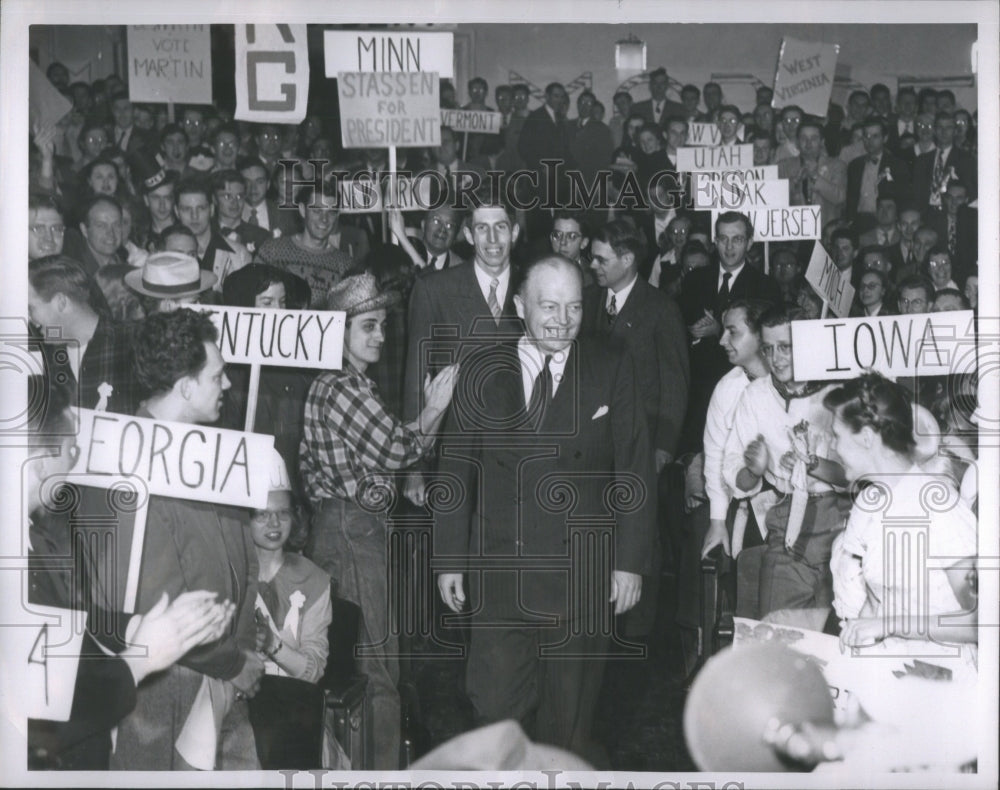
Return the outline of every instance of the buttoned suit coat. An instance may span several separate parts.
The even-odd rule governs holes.
[[[879,165],[879,174],[887,170],[891,175],[892,183],[887,187],[897,200],[903,200],[909,196],[912,185],[910,168],[904,161],[886,150],[882,153]],[[868,159],[867,153],[852,160],[847,167],[847,183],[846,218],[853,221],[857,215],[865,163]],[[879,194],[879,185],[877,181],[875,194]]]
[[[456,489],[458,506],[435,514],[434,563],[450,563],[451,572],[468,571],[472,615],[477,621],[527,623],[546,615],[564,621],[607,608],[611,570],[650,574],[654,555],[655,473],[631,358],[616,351],[606,338],[582,337],[571,348],[560,384],[538,427],[527,407],[516,341],[500,344],[469,357],[460,374],[445,435],[448,445],[438,468],[443,480]],[[583,536],[611,531],[613,557]],[[600,559],[593,565],[581,559],[581,551]],[[507,568],[486,570],[484,566],[500,562]]]
[[[627,350],[634,360],[638,393],[650,431],[651,446],[674,455],[686,411],[690,378],[686,332],[680,310],[674,300],[638,276],[632,289],[613,321],[609,322],[606,313],[607,289],[592,285],[584,290],[584,333],[608,336],[614,344]]]
[[[937,154],[937,149],[915,157],[913,164],[913,199],[917,208],[923,212],[928,209]],[[959,181],[966,186],[969,201],[975,200],[977,195],[977,159],[969,153],[953,145],[945,159],[944,170],[947,175],[953,168]]]
[[[460,361],[475,349],[475,345],[498,335],[516,336],[521,333],[521,323],[512,304],[517,284],[516,272],[512,269],[499,326],[494,320],[475,274],[475,261],[418,276],[414,284],[409,301],[406,368],[404,391],[404,419],[409,420],[416,418],[422,407],[424,376],[429,372],[432,376],[446,365]]]

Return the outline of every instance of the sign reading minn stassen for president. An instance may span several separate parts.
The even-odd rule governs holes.
[[[353,72],[339,72],[337,77],[342,138],[344,148],[397,147],[436,147],[440,145],[440,126],[439,77],[436,72],[386,73]]]
[[[132,102],[169,102],[207,104],[212,103],[212,67],[210,25],[140,25],[127,27],[128,77],[129,97]]]
[[[888,376],[933,376],[973,372],[976,368],[976,352],[973,313],[969,311],[954,311],[894,316],[850,318],[835,318],[791,322],[793,365],[797,380],[833,380],[853,378],[869,368]]]
[[[268,464],[260,461],[269,457],[274,438],[266,434],[246,433],[187,423],[181,423],[80,409],[80,427],[76,440],[81,453],[68,475],[74,482],[101,487],[101,479],[116,482],[123,476],[136,476],[146,483],[150,494],[183,499],[259,508],[266,507],[270,478]]]

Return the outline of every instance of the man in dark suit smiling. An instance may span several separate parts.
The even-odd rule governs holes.
[[[470,611],[472,633],[465,685],[480,722],[517,718],[537,740],[574,751],[599,766],[589,737],[614,617],[632,608],[641,599],[642,574],[649,572],[655,505],[653,464],[630,356],[619,354],[601,337],[576,339],[582,322],[582,278],[579,268],[560,256],[548,256],[529,265],[514,301],[527,330],[519,341],[485,347],[464,362],[445,435],[448,445],[439,469],[458,485],[457,505],[435,516],[433,566],[444,603],[455,612]]]

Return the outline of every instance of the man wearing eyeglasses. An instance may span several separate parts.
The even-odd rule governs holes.
[[[761,349],[770,375],[755,380],[747,386],[737,406],[733,426],[725,445],[722,476],[737,498],[753,497],[767,483],[782,495],[765,517],[767,548],[762,561],[758,591],[758,619],[778,610],[817,610],[818,630],[826,619],[822,611],[832,606],[832,577],[829,566],[833,541],[845,524],[852,500],[844,489],[844,472],[833,449],[832,414],[823,407],[823,398],[837,383],[796,381],[792,360],[791,322],[803,318],[802,310],[778,304],[761,315]]]
[[[251,254],[271,237],[269,232],[263,228],[248,223],[242,219],[246,193],[246,182],[237,170],[221,170],[212,173],[212,188],[216,222],[219,232],[229,241],[235,241],[243,245]]]
[[[425,272],[436,271],[460,265],[466,261],[452,249],[457,237],[462,223],[458,210],[447,204],[428,211],[421,222],[421,237],[411,240],[420,260],[421,270]]]
[[[930,311],[934,290],[933,284],[922,275],[912,275],[899,281],[897,299],[899,314],[904,315],[925,313]]]
[[[589,226],[582,214],[568,210],[557,210],[553,223],[553,228],[549,235],[551,250],[568,258],[582,268],[584,288],[596,282],[590,266],[589,246],[591,233]]]

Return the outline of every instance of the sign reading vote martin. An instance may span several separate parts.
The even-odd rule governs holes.
[[[349,148],[389,147],[436,147],[440,145],[439,77],[436,72],[391,73],[340,72],[337,76],[343,147]]]
[[[442,78],[454,77],[453,33],[433,32],[434,33],[402,31],[385,32],[367,31],[343,31],[325,30],[324,35],[324,55],[325,77],[338,77],[341,72],[435,72]]]
[[[210,32],[209,25],[141,25],[127,27],[128,74],[129,96],[132,102],[177,102],[203,104],[212,104],[212,69]]]
[[[112,483],[124,476],[136,476],[144,481],[153,495],[256,508],[266,508],[270,479],[268,465],[259,461],[265,459],[273,446],[273,437],[265,434],[245,433],[194,424],[172,422],[80,409],[80,428],[76,441],[81,453],[69,475],[80,484],[102,487],[102,478]]]
[[[781,45],[773,92],[772,105],[775,109],[797,104],[806,114],[826,116],[832,91],[839,45],[803,41],[788,37],[784,37]]]
[[[934,376],[973,371],[976,367],[976,351],[972,311],[945,312],[878,317],[838,318],[792,322],[793,369],[800,380],[833,380],[851,378],[870,368],[886,376]]]
[[[219,332],[219,345],[223,358],[227,363],[309,368],[340,369],[342,365],[343,341],[345,325],[345,313],[338,311],[320,311],[249,308],[226,306],[202,306],[200,311],[208,313]]]
[[[236,80],[236,110],[233,118],[240,121],[283,123],[300,123],[306,116],[309,82],[309,69],[307,31],[306,25],[271,24],[235,25]]]

